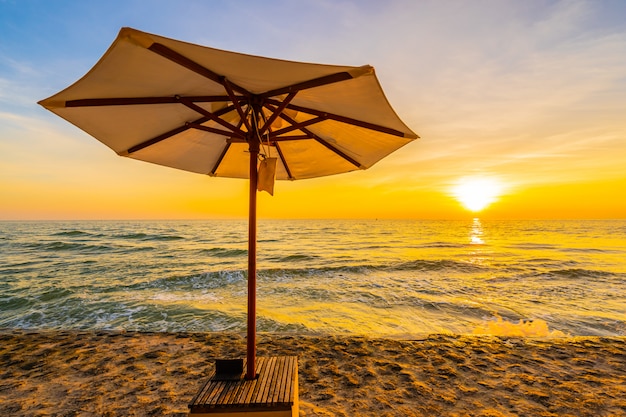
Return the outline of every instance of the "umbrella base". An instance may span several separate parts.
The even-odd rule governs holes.
[[[297,357],[261,357],[256,359],[256,368],[258,372],[258,378],[250,380],[245,379],[242,370],[235,379],[231,374],[228,379],[221,377],[216,369],[210,374],[209,379],[195,396],[189,406],[190,410],[189,417],[215,416],[241,417],[245,416],[262,417],[294,417],[299,415],[298,404],[298,372]],[[227,367],[228,373],[232,374],[230,366],[234,363],[238,370],[245,369],[245,359],[242,367],[237,362],[229,362]],[[221,362],[220,369],[225,364]]]

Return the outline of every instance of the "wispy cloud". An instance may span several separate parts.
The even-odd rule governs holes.
[[[293,60],[350,65],[373,64],[390,101],[400,116],[422,137],[376,165],[369,171],[289,187],[312,190],[344,182],[367,188],[421,190],[442,189],[466,175],[487,174],[518,185],[563,183],[623,176],[623,162],[626,157],[626,126],[623,121],[626,108],[626,3],[590,1],[441,1],[435,0],[341,1],[188,1],[183,8],[176,2],[129,0],[116,9],[108,3],[76,2],[75,7],[41,3],[41,10],[29,11],[17,4],[0,3],[0,72],[0,164],[16,173],[34,169],[44,172],[56,166],[78,164],[73,155],[86,153],[104,168],[112,156],[100,144],[40,109],[35,103],[78,79],[98,60],[121,26],[132,26],[167,36],[224,49]],[[126,172],[148,183],[153,168],[131,166]],[[58,170],[59,183],[72,174]]]

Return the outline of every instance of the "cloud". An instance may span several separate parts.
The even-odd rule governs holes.
[[[81,3],[79,7],[41,5],[40,9],[28,11],[17,5],[2,6],[5,21],[19,15],[15,23],[0,29],[4,41],[0,51],[0,164],[17,172],[44,175],[59,166],[74,168],[54,171],[61,183],[86,166],[76,155],[103,169],[121,170],[141,184],[156,175],[162,180],[179,176],[167,170],[116,159],[107,149],[72,126],[40,109],[35,102],[69,85],[84,74],[95,63],[123,25],[213,47],[286,59],[335,64],[374,65],[387,97],[402,119],[422,137],[363,172],[295,184],[294,189],[319,190],[344,183],[366,188],[437,190],[469,174],[489,174],[515,184],[568,183],[582,179],[623,178],[623,161],[626,154],[624,111],[626,104],[626,6],[619,2],[575,1],[444,1],[433,0],[347,1],[343,0],[250,2],[246,1],[188,1],[182,9],[178,3],[163,1],[148,9],[145,2],[129,0],[113,15],[111,4]]]

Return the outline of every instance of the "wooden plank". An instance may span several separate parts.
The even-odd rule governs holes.
[[[238,385],[240,385],[241,381],[234,382],[232,381],[223,381],[223,384],[220,390],[219,394],[215,403],[221,405],[228,405],[228,398],[230,398],[232,391],[237,389]]]
[[[297,406],[294,400],[294,394],[297,389],[297,357],[275,357],[269,358],[257,358],[257,369],[259,373],[259,378],[252,380],[219,381],[211,379],[205,383],[189,405],[191,414],[249,413],[264,412],[268,413],[289,410]],[[211,377],[215,374],[211,372]]]
[[[287,395],[287,391],[289,390],[289,386],[291,367],[291,361],[289,357],[283,358],[283,370],[280,381],[280,389],[277,393],[277,395],[275,398],[275,403],[279,404],[283,404],[287,403],[288,396]]]
[[[211,387],[213,388],[208,392],[207,393],[207,397],[205,401],[202,403],[207,404],[217,404],[218,402],[219,397],[222,392],[224,385],[227,381],[213,381]]]
[[[283,360],[283,372],[281,377],[281,381],[280,390],[277,394],[275,401],[279,404],[286,404],[285,397],[285,392],[288,388],[289,375],[290,359],[285,357]]]
[[[271,406],[275,406],[274,398],[276,393],[280,388],[280,380],[283,370],[282,368],[283,362],[282,358],[276,358],[276,361],[273,375],[270,381],[266,398],[266,400]]]
[[[209,385],[205,391],[203,396],[199,399],[198,404],[212,405],[216,405],[223,401],[223,396],[228,390],[228,386],[227,381],[217,381],[213,380],[209,382]]]
[[[273,374],[269,381],[267,393],[265,397],[265,401],[271,406],[275,405],[273,399],[276,389],[280,387],[278,387],[280,375],[282,373],[281,364],[281,359],[277,358],[275,365]]]
[[[202,397],[204,392],[208,389],[209,383],[210,385],[211,380],[209,379],[202,387],[198,392],[193,398],[191,402],[191,404],[196,404],[201,397]]]
[[[253,398],[260,388],[260,380],[265,373],[266,363],[267,358],[263,357],[257,359],[257,369],[259,373],[259,378],[254,380],[254,385],[250,387],[246,394],[246,395],[242,402],[245,404],[251,404]]]
[[[274,405],[279,404],[279,398],[281,393],[285,388],[285,381],[287,364],[284,357],[282,357],[277,359],[278,367],[274,383],[272,386],[271,395],[267,398],[269,403],[270,401]]]
[[[231,380],[226,383],[223,389],[217,402],[217,404],[222,405],[227,405],[231,403],[237,403],[237,399],[236,397],[237,393],[240,389],[245,388],[247,381],[237,380]],[[243,365],[242,371],[245,368],[245,358],[242,365]]]
[[[261,404],[265,403],[267,392],[268,387],[270,384],[269,380],[273,372],[276,358],[265,358],[265,368],[261,374],[262,376],[259,377],[259,388],[254,395],[250,403],[253,404]]]
[[[253,385],[254,381],[242,380],[244,381],[234,381],[232,382],[234,389],[230,391],[230,395],[226,396],[224,400],[223,404],[234,404],[234,405],[242,403],[241,398],[249,388]],[[246,359],[244,359],[243,369],[246,369]]]
[[[199,403],[206,403],[207,401],[206,399],[209,394],[214,387],[212,379],[215,374],[215,370],[213,370],[209,375],[209,379],[199,393],[197,397],[193,402],[192,400],[192,404]]]
[[[284,360],[284,372],[282,377],[281,388],[277,400],[278,403],[283,404],[287,403],[289,399],[288,393],[290,388],[291,374],[292,370],[292,362],[291,358],[287,357]]]
[[[256,366],[256,370],[259,376],[254,380],[254,384],[250,386],[249,390],[246,391],[246,394],[242,402],[243,402],[247,405],[253,404],[255,403],[255,399],[258,394],[260,390],[262,390],[264,378],[266,374],[269,364],[269,358],[261,357],[257,359]]]
[[[297,357],[293,357],[291,365],[292,367],[290,377],[291,378],[289,386],[289,393],[287,398],[290,403],[294,403],[297,399],[296,397],[298,394],[298,362]]]
[[[277,371],[278,367],[278,362],[277,358],[271,358],[272,365],[271,372],[267,376],[265,380],[265,384],[263,394],[263,396],[259,399],[258,403],[269,403],[268,399],[270,398],[270,394],[275,384],[275,375]]]

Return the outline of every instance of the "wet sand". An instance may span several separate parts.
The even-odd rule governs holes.
[[[548,339],[434,335],[414,340],[383,339],[347,336],[310,336],[263,334],[258,339],[258,356],[294,355],[299,357],[299,384],[300,416],[626,416],[626,338],[585,337]],[[187,405],[204,381],[216,358],[241,357],[245,351],[245,338],[236,334],[177,334],[114,332],[49,331],[33,332],[0,329],[0,416],[186,416]]]

